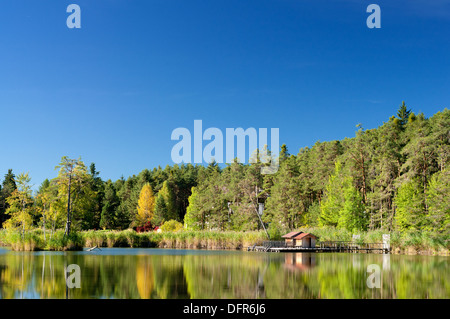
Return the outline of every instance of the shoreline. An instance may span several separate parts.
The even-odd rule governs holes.
[[[65,239],[61,230],[56,231],[49,239],[43,241],[43,232],[39,228],[29,232],[24,239],[13,233],[0,232],[0,247],[9,247],[15,251],[80,251],[86,248],[92,248],[96,246],[100,248],[126,247],[131,248],[191,249],[202,250],[239,250],[244,251],[255,244],[260,245],[267,240],[263,231],[238,232],[234,231],[192,231],[184,230],[177,232],[136,232],[130,229],[121,231],[115,230],[92,230],[73,233]],[[409,243],[398,239],[395,241],[391,240],[391,255],[450,256],[450,249],[442,245],[431,245],[426,241]],[[319,229],[307,229],[308,233],[312,231],[322,237],[323,241],[336,241],[348,239],[348,235],[334,230],[317,228]],[[365,241],[374,242],[374,234],[364,233]]]
[[[227,251],[238,251],[247,252],[247,248],[252,246],[246,246],[235,248],[229,248],[222,246],[218,246],[196,247],[187,245],[179,246],[158,245],[154,246],[139,246],[135,247],[127,246],[106,246],[97,247],[101,249],[114,248],[143,249],[151,249],[184,250],[182,249],[191,250],[201,250],[206,251],[210,250]],[[450,250],[437,250],[429,248],[425,249],[418,249],[414,247],[401,248],[397,247],[392,249],[388,255],[419,256],[429,256],[450,257]],[[0,248],[10,249],[12,251],[32,252],[47,251],[82,251],[96,247],[94,246],[85,246],[80,249],[41,249],[39,248],[31,250],[14,250],[11,245],[6,245],[1,242]],[[351,252],[331,252],[329,253],[351,254],[369,254],[384,255],[383,253],[373,252],[368,253],[364,252],[353,253]],[[327,253],[329,252],[309,252],[312,253]],[[267,254],[272,254],[274,253],[267,252]]]

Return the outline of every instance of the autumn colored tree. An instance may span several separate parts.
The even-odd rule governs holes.
[[[31,228],[33,221],[32,217],[33,207],[33,200],[31,196],[32,191],[30,184],[31,179],[28,173],[22,173],[17,176],[16,182],[17,184],[17,189],[7,198],[7,202],[9,206],[5,214],[9,214],[12,217],[4,223],[5,229],[20,229],[22,233],[22,239],[25,235],[25,232]]]
[[[59,169],[59,173],[56,181],[58,185],[58,192],[67,198],[66,207],[67,216],[66,214],[65,236],[70,235],[72,220],[72,211],[74,203],[85,195],[89,191],[88,184],[89,178],[86,167],[79,157],[79,159],[71,159],[66,156],[62,157],[61,162],[55,169]]]
[[[155,201],[155,197],[152,189],[149,182],[142,187],[139,198],[138,202],[137,211],[136,221],[138,225],[143,226],[148,222],[152,221],[154,217]]]

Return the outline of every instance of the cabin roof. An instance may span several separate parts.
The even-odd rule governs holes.
[[[304,232],[298,231],[293,231],[295,232],[291,232],[282,236],[282,238],[291,239],[292,239],[296,236],[301,234]]]
[[[314,235],[309,233],[301,233],[297,235],[292,238],[297,240],[305,238],[308,237],[318,238]]]

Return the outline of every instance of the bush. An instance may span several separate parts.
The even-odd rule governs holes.
[[[164,222],[165,223],[161,226],[161,230],[164,232],[175,232],[179,231],[183,229],[183,224],[175,220],[171,220]]]
[[[72,232],[69,236],[64,236],[64,230],[57,230],[53,235],[47,242],[46,249],[49,250],[59,251],[78,250],[82,250],[84,243],[84,239],[82,235],[76,232]]]
[[[269,234],[270,240],[277,241],[283,240],[282,239],[281,235],[282,236],[284,235],[284,231],[282,230],[273,223],[274,224],[271,224],[267,230],[268,234]]]

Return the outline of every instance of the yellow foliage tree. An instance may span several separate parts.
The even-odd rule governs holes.
[[[18,186],[17,188],[6,200],[10,207],[4,212],[12,217],[3,224],[5,229],[20,229],[22,234],[23,239],[27,230],[31,229],[33,222],[32,216],[33,212],[33,201],[31,195],[32,191],[29,183],[31,179],[28,173],[21,173],[17,178],[16,182]]]
[[[137,217],[137,222],[141,225],[143,225],[149,221],[153,221],[152,220],[154,216],[155,202],[155,197],[151,187],[148,183],[143,186],[141,190],[137,208],[138,212]]]

